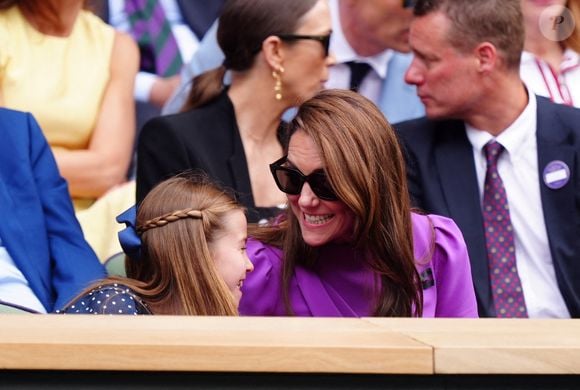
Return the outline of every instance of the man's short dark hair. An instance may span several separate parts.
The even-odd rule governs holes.
[[[523,49],[525,34],[520,0],[417,0],[414,10],[414,15],[419,17],[436,12],[442,12],[451,22],[451,27],[448,33],[448,40],[457,50],[470,51],[482,42],[491,42],[504,58],[507,68],[515,70],[519,69],[521,54]]]

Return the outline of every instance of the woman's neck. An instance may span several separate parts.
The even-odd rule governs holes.
[[[60,37],[67,37],[71,34],[78,16],[83,7],[83,1],[79,0],[42,0],[34,3],[33,7],[21,6],[21,10],[24,16],[31,25],[42,34]]]
[[[532,53],[546,62],[551,66],[554,71],[559,72],[561,62],[562,62],[564,50],[562,46],[559,42],[553,41],[546,38],[539,32],[531,31],[527,34],[524,46],[525,50]]]
[[[234,75],[228,94],[234,106],[238,126],[243,142],[250,142],[259,146],[278,143],[277,132],[281,119],[282,115],[286,108],[281,102],[275,99],[273,88],[263,81],[258,79],[239,75]]]

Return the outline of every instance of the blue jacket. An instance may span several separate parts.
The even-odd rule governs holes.
[[[31,288],[48,312],[61,308],[78,293],[92,282],[104,277],[105,270],[84,238],[81,228],[75,216],[66,181],[60,175],[54,158],[49,146],[36,121],[30,114],[0,108],[0,192],[0,236],[4,245],[16,265],[26,278]]]

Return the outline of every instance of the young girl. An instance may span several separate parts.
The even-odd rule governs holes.
[[[247,273],[254,269],[246,254],[247,223],[243,207],[222,189],[199,176],[178,176],[162,182],[149,193],[139,207],[134,227],[130,215],[135,209],[128,210],[117,219],[129,225],[119,236],[127,254],[126,261],[127,278],[111,277],[98,282],[81,294],[61,312],[79,314],[134,314],[205,315],[238,315],[237,309],[241,294],[240,290]],[[132,239],[133,245],[127,244]]]

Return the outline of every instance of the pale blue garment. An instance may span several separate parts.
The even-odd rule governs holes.
[[[203,38],[196,52],[188,63],[182,67],[181,74],[181,82],[179,87],[175,91],[170,99],[169,98],[162,110],[163,115],[178,113],[185,102],[191,88],[191,82],[194,77],[204,72],[221,66],[224,59],[224,55],[219,46],[217,40],[217,35],[218,21],[216,20]],[[226,75],[225,83],[229,84],[229,75]]]
[[[25,307],[41,313],[46,313],[46,310],[40,301],[36,296],[30,287],[28,282],[23,274],[17,267],[0,238],[0,300],[9,303]]]
[[[404,76],[413,58],[413,54],[395,52],[389,62],[387,75],[383,85],[381,96],[376,104],[384,114],[391,124],[425,116],[425,107],[417,96],[415,87],[404,82]]]

